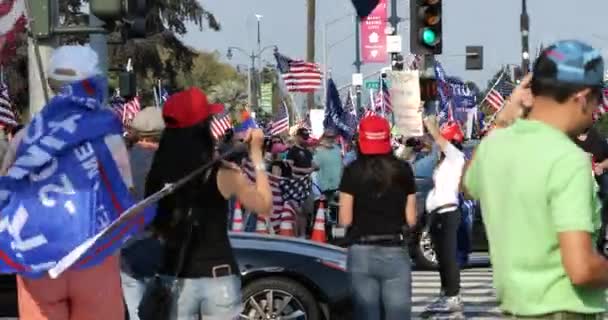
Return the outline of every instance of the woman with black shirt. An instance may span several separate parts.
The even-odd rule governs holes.
[[[157,216],[153,222],[153,230],[164,240],[165,248],[160,275],[175,276],[180,249],[185,246],[186,253],[183,265],[177,273],[179,286],[174,298],[172,319],[235,319],[241,310],[240,280],[239,273],[227,233],[228,198],[235,196],[244,207],[263,215],[269,215],[272,205],[272,196],[262,157],[264,135],[260,129],[249,132],[245,141],[250,145],[249,155],[256,169],[256,185],[250,184],[234,166],[220,164],[212,167],[198,179],[191,182],[159,202]],[[174,182],[213,159],[214,143],[210,129],[211,116],[221,111],[208,104],[206,96],[197,88],[173,94],[164,105],[163,116],[166,125],[146,183],[146,194],[151,194],[161,189],[165,184]],[[189,242],[183,238],[190,232]]]
[[[407,163],[399,160],[392,153],[389,124],[385,119],[377,116],[363,118],[359,126],[359,153],[356,160],[345,168],[340,186],[340,200],[339,223],[344,226],[350,226],[347,236],[351,243],[348,253],[348,270],[350,274],[353,293],[354,318],[364,320],[397,320],[410,319],[411,309],[411,272],[410,259],[407,249],[407,228],[414,225],[416,220],[416,211],[415,182],[411,168]]]

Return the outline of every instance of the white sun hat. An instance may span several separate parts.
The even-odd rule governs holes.
[[[82,80],[101,74],[98,57],[95,51],[90,48],[90,46],[72,45],[68,45],[66,46],[62,46],[53,51],[49,64],[47,72],[48,78],[64,82],[73,82]]]

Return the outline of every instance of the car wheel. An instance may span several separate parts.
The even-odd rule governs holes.
[[[279,320],[283,319],[304,320],[321,320],[320,310],[315,298],[310,291],[295,281],[285,278],[275,277],[256,280],[246,285],[242,290],[243,298],[243,310],[239,319],[258,320],[274,319]]]
[[[437,256],[430,234],[428,230],[424,230],[421,232],[417,233],[413,243],[412,250],[413,255],[416,266],[422,269],[438,269],[438,263]]]

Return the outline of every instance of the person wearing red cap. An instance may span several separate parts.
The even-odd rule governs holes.
[[[426,209],[431,220],[431,235],[437,254],[441,284],[441,290],[439,298],[427,307],[424,314],[429,315],[437,313],[453,313],[457,315],[463,313],[463,304],[459,294],[460,288],[460,272],[457,258],[457,233],[461,218],[458,195],[460,182],[465,162],[465,157],[461,145],[465,138],[457,123],[449,122],[440,129],[436,118],[431,116],[424,119],[424,123],[427,130],[441,150],[441,156],[433,174],[434,187],[429,193],[426,200]]]
[[[272,196],[262,152],[264,136],[260,129],[250,129],[245,136],[245,142],[249,144],[249,155],[256,172],[256,184],[251,184],[240,171],[233,166],[222,163],[213,166],[196,180],[191,182],[159,202],[157,215],[152,224],[153,232],[164,240],[165,247],[159,272],[161,280],[179,287],[174,292],[170,319],[235,319],[241,310],[240,275],[228,236],[228,199],[234,197],[246,208],[264,216],[269,215],[272,208]],[[221,112],[220,108],[209,104],[205,95],[201,90],[194,88],[171,95],[163,107],[163,116],[166,127],[162,136],[146,182],[146,194],[150,195],[160,190],[168,183],[172,183],[211,161],[214,155],[215,141],[211,133],[211,119],[214,114]]]
[[[350,274],[353,298],[354,320],[392,320],[411,319],[411,272],[410,257],[407,251],[407,229],[416,224],[416,187],[413,173],[409,164],[396,158],[392,152],[390,126],[386,119],[376,116],[370,116],[362,119],[359,125],[358,150],[357,159],[345,168],[339,188],[340,194],[339,225],[348,227],[347,238],[351,244],[349,248],[347,266]]]

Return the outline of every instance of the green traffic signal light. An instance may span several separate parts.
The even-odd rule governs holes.
[[[425,45],[430,46],[435,46],[437,41],[437,35],[432,29],[428,28],[424,28],[422,32],[422,40]]]

